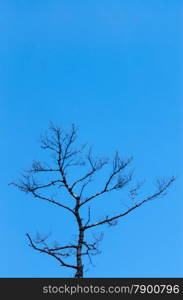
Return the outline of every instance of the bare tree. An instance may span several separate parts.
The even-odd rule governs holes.
[[[54,248],[47,245],[47,237],[38,237],[34,240],[27,232],[30,247],[42,253],[48,254],[56,259],[61,266],[74,269],[74,274],[76,278],[82,278],[84,273],[84,268],[83,259],[85,255],[92,264],[91,256],[99,253],[98,245],[103,235],[95,236],[94,240],[87,240],[87,232],[106,224],[111,225],[115,225],[117,221],[145,203],[165,194],[168,188],[174,181],[175,177],[164,179],[157,179],[157,188],[155,192],[150,195],[138,200],[137,199],[138,192],[143,183],[138,183],[134,186],[130,186],[133,178],[133,172],[128,171],[126,175],[126,170],[132,161],[132,157],[126,159],[122,159],[117,151],[112,161],[107,159],[94,157],[91,150],[86,150],[86,145],[77,149],[75,145],[77,136],[77,129],[73,124],[69,133],[65,133],[61,128],[51,124],[47,133],[41,137],[41,146],[44,150],[48,150],[54,154],[54,161],[52,165],[38,161],[34,161],[31,168],[22,175],[20,179],[12,184],[22,191],[30,194],[34,197],[48,202],[62,209],[61,213],[67,212],[72,215],[76,222],[75,229],[78,237],[76,242],[71,242],[65,245],[58,245]],[[95,207],[95,201],[106,194],[122,189],[128,185],[129,187],[128,191],[129,199],[129,206],[113,215],[109,216],[105,216],[102,220],[94,221],[91,212],[91,206]],[[110,171],[106,178],[102,180],[102,188],[92,194],[86,195],[87,188],[93,181],[99,173],[99,171],[110,167]],[[67,203],[59,199],[49,196],[49,189],[64,189],[74,201],[74,206],[72,201]],[[70,172],[72,167],[79,167],[79,173],[85,168],[85,172],[77,178],[73,180]],[[49,181],[43,183],[42,175],[40,184],[40,174],[45,175],[49,175]],[[69,263],[67,259],[72,256],[75,262]],[[84,206],[85,210],[81,210]]]

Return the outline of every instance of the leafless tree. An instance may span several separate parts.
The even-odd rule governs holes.
[[[94,157],[91,149],[87,150],[86,144],[78,149],[76,147],[77,129],[73,124],[68,134],[56,125],[51,124],[47,133],[41,137],[41,146],[44,150],[48,150],[54,154],[54,160],[52,165],[38,161],[34,161],[30,169],[24,173],[18,181],[12,183],[20,190],[30,194],[34,197],[48,202],[62,209],[61,214],[68,212],[75,219],[76,223],[75,229],[78,237],[76,242],[71,242],[65,245],[58,245],[54,248],[47,245],[47,237],[38,236],[35,240],[27,233],[29,244],[33,249],[46,254],[55,258],[61,266],[73,269],[75,278],[82,278],[84,274],[84,268],[83,259],[85,255],[92,264],[92,255],[98,254],[99,250],[98,246],[103,236],[95,236],[94,240],[87,240],[87,232],[104,225],[115,225],[117,221],[147,202],[165,194],[168,188],[174,181],[175,177],[161,180],[157,179],[157,188],[155,192],[148,196],[144,196],[141,200],[137,200],[138,192],[143,183],[138,183],[134,186],[131,186],[133,177],[133,172],[129,171],[125,173],[132,161],[132,157],[126,159],[122,159],[117,151],[112,160]],[[105,216],[102,220],[94,221],[91,212],[91,207],[95,207],[95,201],[106,194],[122,189],[126,186],[129,186],[128,192],[129,200],[128,206],[115,214],[110,216]],[[99,173],[104,168],[110,169],[106,178],[101,180],[102,184],[102,188],[92,194],[86,195],[87,188],[93,181]],[[60,199],[49,196],[49,188],[65,190],[75,203],[71,202],[66,203]],[[79,172],[82,172],[84,166],[85,172],[74,180],[71,180],[71,168],[79,166]],[[41,184],[40,181],[40,175],[49,175],[50,180],[48,182],[42,181],[44,176],[41,176]],[[72,256],[75,262],[69,263],[67,259]]]

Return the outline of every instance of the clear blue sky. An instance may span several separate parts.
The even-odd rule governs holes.
[[[22,170],[28,167],[33,159],[43,157],[37,141],[40,135],[47,127],[50,120],[67,127],[73,122],[78,125],[80,140],[90,142],[98,154],[111,156],[117,148],[123,155],[133,155],[135,172],[141,179],[146,178],[149,193],[154,190],[153,183],[156,177],[178,175],[177,181],[170,189],[166,197],[148,203],[123,219],[115,228],[104,227],[99,229],[105,231],[104,239],[100,247],[102,254],[94,258],[95,267],[91,267],[85,276],[92,277],[183,277],[183,252],[182,157],[182,31],[181,25],[182,7],[182,0],[113,0],[71,1],[55,0],[0,0],[0,52],[1,162],[1,195],[0,208],[1,212],[0,241],[0,277],[57,277],[72,276],[72,272],[59,267],[54,259],[37,253],[28,247],[24,232],[34,234],[37,230],[43,233],[52,232],[54,237],[62,242],[66,228],[67,218],[48,204],[36,201],[7,184],[16,178]],[[119,193],[108,199],[107,206],[110,213],[110,204],[121,199]],[[98,214],[102,216],[104,202],[102,202]],[[67,231],[71,230],[71,225],[67,224]]]

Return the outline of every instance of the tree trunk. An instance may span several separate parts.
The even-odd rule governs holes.
[[[77,262],[77,271],[75,275],[75,278],[83,278],[83,272],[82,255],[82,250],[84,238],[84,233],[82,224],[82,220],[79,214],[78,207],[79,206],[76,206],[75,211],[75,215],[77,220],[79,233],[78,241],[77,252],[77,258],[76,256]]]
[[[84,237],[84,233],[82,229],[80,228],[78,243],[77,254],[77,271],[75,275],[75,278],[83,278],[83,271],[82,256],[82,249]]]

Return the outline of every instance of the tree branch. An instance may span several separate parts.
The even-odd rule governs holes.
[[[32,166],[29,171],[31,173],[47,172],[58,172],[61,170],[57,169],[54,169],[47,166],[46,167],[42,165],[43,164],[39,161],[33,161]]]
[[[51,252],[49,249],[45,250],[47,249],[38,248],[33,242],[29,234],[27,232],[26,236],[28,237],[30,243],[30,247],[31,247],[36,250],[42,252],[40,253],[45,253],[53,257],[60,262],[61,266],[62,266],[75,269],[77,270],[77,266],[65,263],[60,257],[57,256],[61,254],[57,253],[57,254]]]
[[[77,249],[77,246],[75,245],[67,245],[69,246],[65,246],[54,248],[48,248],[50,252],[51,251],[56,251],[68,249]]]
[[[82,202],[80,203],[80,207],[81,206],[94,199],[99,196],[103,195],[105,193],[110,192],[114,190],[120,189],[122,188],[131,181],[132,177],[131,173],[128,178],[126,175],[126,177],[120,178],[119,177],[119,182],[118,182],[113,186],[110,188],[106,189],[106,185],[105,188],[103,190],[93,195],[86,199]]]
[[[114,190],[120,189],[122,188],[131,181],[133,172],[132,174],[131,172],[128,176],[123,175],[122,177],[121,173],[130,163],[132,160],[132,158],[130,158],[125,161],[124,161],[121,159],[120,158],[118,152],[116,152],[113,162],[113,169],[106,182],[103,189],[99,192],[98,192],[84,200],[84,201],[80,203],[80,207],[81,206],[92,200],[97,197],[102,195],[105,193],[110,192]],[[118,175],[117,181],[111,186],[110,186],[112,182],[113,179],[117,177],[115,176]]]
[[[158,182],[159,188],[159,189],[157,192],[150,196],[146,198],[142,201],[140,203],[136,204],[130,208],[126,211],[113,217],[108,218],[107,216],[106,219],[105,219],[99,222],[85,226],[83,229],[84,230],[95,227],[100,225],[107,224],[111,225],[111,221],[112,222],[122,217],[123,217],[131,212],[138,207],[139,207],[146,202],[147,202],[156,198],[161,195],[163,195],[167,188],[175,181],[175,177],[171,177],[167,182],[162,183]]]
[[[55,181],[51,181],[50,183],[43,185],[39,185],[34,188],[33,187],[31,191],[35,191],[41,189],[47,188],[51,186],[56,185],[56,183],[63,183],[63,181],[61,180],[53,180]]]
[[[72,185],[72,189],[79,183],[85,180],[89,177],[91,178],[93,174],[97,171],[98,171],[103,168],[103,166],[107,164],[108,162],[108,160],[104,159],[97,159],[99,160],[95,159],[95,161],[92,156],[91,149],[90,149],[88,154],[87,157],[87,161],[88,161],[91,168],[91,170],[90,170],[82,177],[75,181]]]
[[[35,193],[35,191],[31,191],[34,197],[44,200],[57,205],[69,211],[74,214],[75,214],[74,211],[74,210],[67,206],[63,204],[60,204],[62,203],[56,201],[40,195],[40,194]]]

